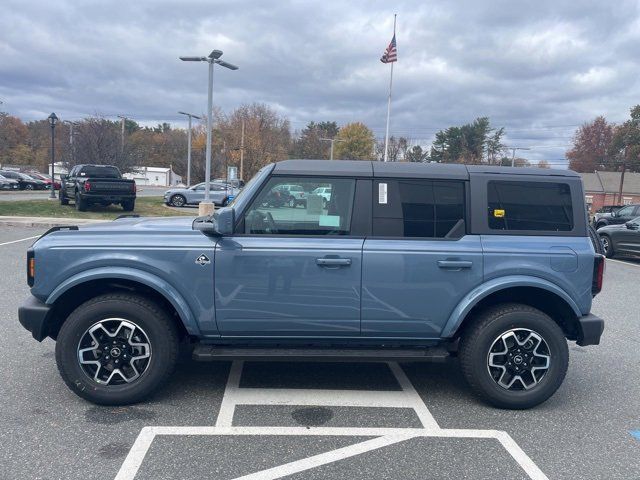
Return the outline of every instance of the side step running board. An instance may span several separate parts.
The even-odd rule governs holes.
[[[242,359],[248,360],[283,361],[296,361],[355,362],[376,362],[396,360],[401,361],[422,361],[441,362],[451,355],[445,347],[401,348],[353,348],[349,349],[329,348],[303,348],[299,347],[283,348],[237,347],[200,344],[194,348],[193,359],[197,361],[212,361]]]

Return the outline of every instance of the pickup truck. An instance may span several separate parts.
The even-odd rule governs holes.
[[[97,404],[120,405],[141,401],[173,373],[180,346],[192,346],[194,360],[209,361],[242,358],[269,360],[285,359],[434,361],[455,355],[471,388],[489,403],[503,408],[526,409],[545,401],[559,388],[567,372],[570,341],[582,346],[599,344],[605,321],[590,313],[593,297],[601,290],[605,263],[600,244],[588,227],[581,176],[568,170],[457,165],[352,161],[288,160],[263,167],[230,204],[209,216],[194,218],[125,218],[89,226],[56,228],[39,238],[27,252],[27,279],[32,294],[19,309],[19,321],[39,342],[48,336],[56,340],[56,361],[63,380],[76,394]],[[308,194],[306,208],[279,208],[266,199],[274,192],[287,185],[299,185],[308,193],[321,184],[332,191],[325,206],[319,195]],[[571,371],[578,383],[589,376],[578,357]]]
[[[124,179],[117,167],[108,165],[97,165],[84,164],[74,166],[67,175],[61,175],[61,184],[59,199],[61,205],[68,205],[70,200],[74,200],[77,211],[86,211],[89,206],[95,204],[106,206],[113,204],[120,204],[124,211],[133,211],[135,207],[136,191],[136,185],[134,180]]]

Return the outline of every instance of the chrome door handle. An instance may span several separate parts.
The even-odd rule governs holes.
[[[446,269],[454,270],[469,269],[472,267],[473,263],[472,261],[456,260],[438,260],[437,263],[439,268]]]
[[[318,266],[332,268],[337,268],[343,266],[351,266],[351,259],[347,258],[330,258],[324,257],[322,258],[317,258],[316,263]]]

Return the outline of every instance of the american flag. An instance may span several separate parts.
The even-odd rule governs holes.
[[[397,61],[397,56],[396,37],[394,32],[393,37],[389,45],[380,59],[382,63],[391,63]]]

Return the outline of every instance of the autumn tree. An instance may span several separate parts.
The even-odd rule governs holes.
[[[375,140],[373,132],[367,126],[360,122],[354,122],[341,127],[336,137],[336,142],[334,154],[334,159],[344,159],[371,160],[374,154],[374,148]]]
[[[408,138],[391,136],[389,138],[387,154],[387,161],[391,162],[404,161],[409,147],[409,143]],[[376,159],[382,161],[384,158],[384,139],[381,139],[375,143],[375,155]]]
[[[0,164],[15,163],[15,156],[26,146],[28,138],[28,130],[26,125],[18,118],[0,111]]]
[[[227,165],[240,166],[240,155],[242,122],[245,126],[243,174],[245,179],[249,179],[264,165],[281,160],[287,159],[291,141],[290,127],[289,120],[265,104],[254,103],[249,105],[242,105],[229,114],[217,111],[215,117],[215,122],[212,169],[213,174],[217,176],[225,176]]]
[[[566,156],[569,161],[569,168],[578,172],[593,172],[596,170],[613,170],[613,143],[614,125],[608,123],[602,115],[590,122],[583,124],[574,135],[573,146],[570,150],[566,152]]]
[[[136,164],[140,164],[135,160],[145,160],[134,157],[131,153],[131,144],[126,141],[123,149],[120,122],[113,121],[97,117],[91,117],[76,124],[77,134],[74,141],[76,163],[86,163],[114,165],[124,172],[130,172]]]
[[[548,169],[550,168],[550,166],[549,162],[543,159],[538,161],[536,166],[539,168]]]

